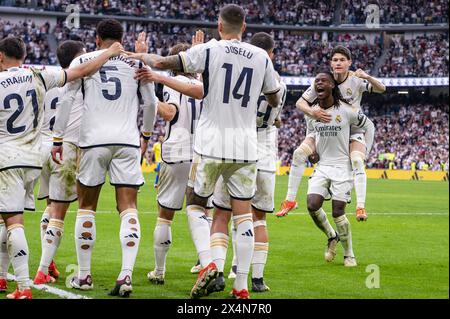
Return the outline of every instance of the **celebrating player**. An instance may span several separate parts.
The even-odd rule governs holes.
[[[99,71],[82,81],[77,81],[70,85],[65,96],[60,103],[61,114],[56,120],[54,131],[54,145],[52,153],[54,161],[63,156],[62,140],[65,134],[68,119],[73,102],[79,91],[84,93],[84,111],[81,123],[79,144],[81,151],[81,157],[77,179],[79,206],[75,226],[75,239],[79,270],[77,276],[72,279],[71,284],[73,288],[85,290],[93,289],[91,270],[91,257],[96,238],[95,213],[101,188],[105,181],[106,172],[109,173],[111,185],[115,186],[117,207],[121,219],[120,232],[120,239],[122,251],[122,266],[114,288],[110,291],[110,295],[126,297],[132,292],[132,274],[140,240],[140,227],[137,208],[137,196],[138,188],[143,185],[144,181],[140,165],[140,135],[137,125],[137,115],[139,106],[138,89],[143,99],[144,115],[143,135],[149,138],[153,127],[157,101],[153,84],[140,85],[134,78],[135,70],[139,68],[141,63],[123,56],[119,56],[108,61]],[[97,46],[99,50],[81,56],[72,63],[72,65],[82,64],[99,55],[114,42],[123,40],[123,28],[120,22],[110,19],[104,19],[97,25]]]
[[[190,175],[194,187],[188,187],[187,196],[187,209],[189,225],[203,268],[191,292],[192,299],[205,294],[207,285],[217,276],[217,266],[211,261],[209,227],[205,214],[207,200],[213,193],[217,179],[222,176],[232,199],[233,219],[237,228],[236,244],[238,257],[238,272],[231,295],[236,298],[248,298],[247,279],[254,246],[253,225],[250,204],[250,200],[254,194],[256,178],[257,144],[256,122],[257,102],[262,90],[271,106],[277,106],[281,98],[276,94],[280,90],[272,62],[265,51],[240,41],[245,27],[245,11],[237,5],[227,5],[221,9],[219,16],[218,29],[222,41],[212,40],[194,47],[177,55],[162,57],[155,55],[131,55],[141,58],[150,66],[162,69],[180,70],[190,73],[202,73],[204,88],[204,103],[194,140],[194,157]]]
[[[314,81],[314,88],[317,98],[313,106],[319,106],[332,120],[326,124],[307,116],[307,137],[314,137],[316,151],[320,159],[308,183],[308,191],[307,204],[308,210],[315,223],[328,237],[329,241],[325,257],[326,261],[332,261],[336,253],[335,248],[339,238],[344,248],[344,266],[353,267],[357,265],[352,246],[352,237],[350,224],[345,214],[346,203],[350,201],[353,182],[351,163],[349,151],[350,129],[352,125],[364,130],[368,153],[370,151],[374,135],[374,125],[362,112],[344,101],[332,74],[328,72],[322,72],[317,75]],[[332,214],[337,228],[337,232],[332,228],[322,207],[323,200],[331,195],[332,204]]]
[[[261,95],[258,101],[257,125],[258,151],[257,174],[255,195],[252,200],[253,222],[255,237],[255,243],[252,262],[252,292],[263,292],[269,290],[263,279],[263,275],[269,248],[269,244],[266,221],[266,213],[272,213],[274,209],[275,177],[277,152],[277,129],[274,122],[279,116],[286,97],[286,86],[282,84],[281,94],[282,98],[281,103],[275,108],[268,106],[265,96]],[[231,214],[230,196],[226,190],[222,179],[218,180],[213,197],[213,203],[216,208],[213,219],[213,227],[211,231],[211,251],[213,262],[218,266],[219,276],[207,288],[208,292],[221,291],[226,287],[223,271],[228,242],[228,224]],[[267,51],[269,57],[273,59],[274,40],[269,34],[262,32],[255,34],[249,43]],[[234,246],[236,230],[233,224],[232,236]]]
[[[42,129],[42,144],[43,168],[41,173],[38,199],[47,199],[47,206],[41,218],[41,234],[42,248],[40,264],[34,280],[34,284],[42,284],[53,282],[59,275],[54,262],[52,261],[60,244],[64,230],[64,221],[67,210],[71,202],[76,201],[77,197],[76,188],[76,171],[78,147],[79,129],[82,114],[83,98],[81,92],[77,95],[72,109],[64,142],[65,152],[65,158],[61,165],[54,162],[51,157],[52,139],[52,133],[55,119],[58,114],[56,107],[58,102],[65,94],[67,86],[63,88],[54,88],[48,91],[44,100],[44,117]],[[67,69],[74,58],[85,53],[84,43],[77,41],[69,40],[62,43],[57,50],[58,61],[63,69]]]
[[[336,46],[331,53],[331,66],[336,81],[343,97],[356,109],[360,109],[360,104],[363,92],[370,92],[381,93],[385,91],[385,87],[381,82],[370,76],[360,69],[354,72],[348,70],[352,63],[351,54],[350,50],[342,46]],[[353,125],[350,137],[350,156],[355,180],[354,184],[357,201],[356,217],[358,221],[363,221],[367,219],[367,215],[365,211],[366,186],[367,180],[364,161],[368,152],[365,144],[364,131],[354,126]],[[306,162],[309,156],[315,152],[314,137],[307,137],[294,152],[289,177],[287,197],[283,202],[280,211],[276,213],[278,217],[284,216],[297,207],[296,196],[303,174]],[[297,107],[308,116],[326,123],[332,120],[323,109],[310,107],[318,96],[312,84],[297,102]]]
[[[45,92],[53,88],[62,86],[71,81],[79,79],[96,71],[111,57],[118,54],[122,48],[119,44],[115,44],[108,50],[88,63],[78,67],[55,72],[20,68],[26,56],[25,44],[20,38],[10,37],[0,40],[0,81],[2,85],[0,92],[0,99],[4,106],[4,111],[0,113],[0,143],[2,151],[0,153],[0,184],[2,188],[0,195],[0,213],[7,229],[6,242],[8,249],[9,258],[13,267],[18,289],[6,297],[10,299],[32,299],[32,293],[30,287],[28,260],[29,252],[23,225],[23,210],[35,210],[33,189],[42,168],[40,148],[41,144],[40,133],[42,124],[44,103],[43,99]]]

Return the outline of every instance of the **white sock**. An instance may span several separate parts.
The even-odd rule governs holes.
[[[346,216],[344,215],[334,218],[334,219],[340,239],[341,242],[344,249],[344,256],[354,257],[354,255],[352,247],[352,240],[351,227],[349,222]]]
[[[322,207],[320,209],[314,212],[310,213],[313,220],[318,228],[322,230],[327,236],[328,238],[332,238],[336,236],[336,232],[333,228],[329,222],[326,214]]]
[[[292,161],[289,173],[288,185],[288,189],[287,193],[286,200],[291,201],[295,201],[300,183],[303,175],[306,164],[306,161],[308,157],[312,152],[311,148],[305,144],[301,144],[294,152]]]
[[[160,218],[158,216],[156,225],[154,231],[154,243],[155,265],[155,270],[157,275],[164,275],[165,269],[166,257],[172,243],[171,225],[172,221]]]
[[[207,221],[208,221],[209,227],[211,230],[213,219],[211,216],[206,216]]]
[[[232,266],[236,266],[237,265],[236,248],[236,230],[234,224],[234,222],[232,222],[231,225],[231,236],[233,252]]]
[[[30,283],[28,262],[29,256],[29,251],[23,225],[19,224],[14,224],[9,226],[7,230],[7,243],[9,258],[13,267],[14,271],[15,279],[18,285],[19,290],[23,290],[30,287]]]
[[[120,238],[122,250],[122,268],[117,280],[121,280],[128,276],[132,279],[132,274],[136,259],[137,255],[141,236],[139,219],[138,218],[138,210],[129,208],[124,211],[120,214],[121,221],[120,232]]]
[[[218,271],[219,272],[223,272],[224,268],[224,266],[228,245],[228,235],[223,233],[213,233],[210,238],[211,242],[211,253],[212,261],[216,264]]]
[[[40,229],[41,247],[41,252],[43,251],[45,242],[44,243],[44,238],[49,221],[50,217],[49,218],[50,206],[47,206],[44,211],[41,218],[40,225]]]
[[[212,261],[211,257],[210,248],[210,230],[208,222],[205,214],[205,210],[203,207],[196,205],[188,205],[187,208],[187,214],[189,227],[192,238],[197,251],[200,262],[203,269]]]
[[[77,256],[79,269],[78,276],[79,279],[85,279],[87,275],[91,275],[91,261],[92,251],[95,244],[96,238],[95,211],[79,209],[77,215],[75,225],[75,239]]]
[[[358,208],[364,208],[365,204],[366,196],[367,180],[367,176],[365,171],[364,154],[357,152],[351,152],[351,161],[353,170],[354,180],[354,185],[356,196],[357,205],[355,206]]]
[[[255,242],[252,263],[252,278],[263,278],[264,269],[267,261],[268,252],[269,248],[269,243],[263,242]]]
[[[8,270],[9,266],[9,257],[7,247],[7,230],[5,225],[0,215],[0,279],[6,279],[7,277]]]
[[[233,220],[236,226],[236,245],[237,267],[237,273],[236,278],[234,282],[234,288],[238,291],[244,289],[248,289],[248,283],[247,283],[250,266],[252,259],[254,247],[254,232],[253,225],[252,214],[243,214],[241,215],[233,216]]]
[[[48,268],[55,255],[60,243],[63,234],[64,226],[64,221],[56,219],[50,219],[43,241],[43,248],[39,268],[38,270],[44,272],[46,275],[48,272]]]

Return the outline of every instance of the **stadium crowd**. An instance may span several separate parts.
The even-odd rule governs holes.
[[[396,1],[386,0],[377,0],[379,1],[365,0],[356,1],[348,0],[343,0],[341,12],[341,23],[348,24],[364,24],[366,21],[367,13],[365,11],[369,4],[377,4],[379,7],[380,23],[385,24],[397,24],[401,23],[406,24],[415,24],[448,23],[448,1],[444,0],[400,0]]]

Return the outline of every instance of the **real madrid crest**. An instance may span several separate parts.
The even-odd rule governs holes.
[[[340,115],[337,115],[335,120],[336,120],[337,123],[340,123],[342,120]]]
[[[352,91],[351,88],[347,88],[346,93],[349,97],[350,96],[352,95]]]

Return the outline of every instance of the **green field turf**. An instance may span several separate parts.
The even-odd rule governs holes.
[[[272,291],[261,294],[251,293],[251,299],[264,298],[449,298],[449,202],[447,182],[434,182],[369,180],[366,206],[369,214],[369,220],[364,223],[357,223],[354,216],[354,202],[347,207],[347,214],[352,225],[354,249],[359,267],[349,269],[344,267],[341,246],[334,262],[326,264],[323,258],[326,238],[314,225],[305,208],[306,178],[298,195],[299,207],[295,213],[279,220],[273,215],[267,216],[270,240],[270,250],[264,278]],[[147,174],[147,183],[138,196],[142,237],[133,278],[133,298],[188,298],[196,277],[188,272],[197,259],[194,246],[189,235],[185,211],[177,213],[172,228],[173,244],[167,258],[166,281],[165,286],[154,286],[147,281],[146,273],[154,268],[153,245],[153,231],[156,219],[156,193],[153,187],[154,174]],[[65,279],[71,272],[66,272],[66,266],[77,263],[73,236],[76,204],[72,205],[66,218],[64,238],[55,260],[63,276],[53,286],[95,298],[111,298],[106,294],[113,285],[121,266],[121,253],[118,235],[119,227],[119,218],[115,208],[114,189],[108,184],[104,185],[98,207],[97,222],[97,241],[94,249],[92,270],[95,289],[86,293],[65,288]],[[30,253],[30,274],[33,279],[40,257],[39,220],[45,204],[39,201],[36,213],[26,213],[25,223]],[[367,265],[378,265],[380,273],[380,288],[366,288],[366,279],[369,274],[366,270]],[[277,177],[276,200],[277,209],[285,195],[287,186],[287,176]],[[207,298],[225,298],[232,287],[232,280],[226,279],[227,286],[224,292],[213,294]],[[34,290],[34,298],[58,298],[48,293]],[[227,276],[232,256],[230,244],[225,271]],[[330,217],[330,204],[326,203],[325,208]],[[10,283],[11,290],[15,284]]]

